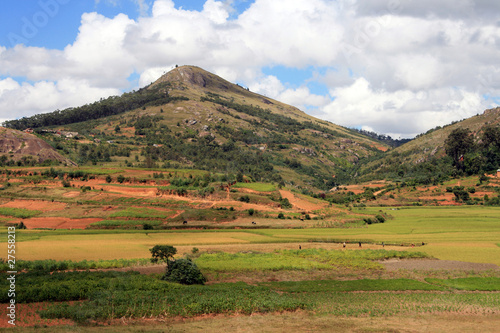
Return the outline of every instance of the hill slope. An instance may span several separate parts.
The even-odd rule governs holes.
[[[75,163],[64,157],[48,144],[34,135],[27,133],[11,129],[0,127],[0,162],[2,165],[17,164],[18,160],[23,165],[36,164],[48,161],[56,161],[68,165],[76,165]]]
[[[443,127],[438,127],[430,130],[426,133],[418,136],[413,140],[384,154],[369,162],[360,164],[359,173],[362,175],[359,180],[390,178],[396,176],[402,177],[411,170],[420,168],[429,169],[430,172],[441,172],[445,170],[430,170],[434,166],[440,169],[442,161],[446,156],[445,147],[445,141],[452,132],[457,129],[469,129],[472,133],[474,142],[480,145],[483,133],[486,127],[492,127],[496,128],[500,127],[500,107],[485,110],[484,113]]]
[[[200,68],[191,66],[181,66],[167,73],[146,88],[117,97],[112,97],[89,105],[5,123],[11,127],[55,128],[79,132],[79,140],[77,145],[60,142],[70,152],[68,156],[81,163],[120,163],[128,166],[197,168],[232,175],[243,174],[255,180],[282,182],[301,187],[326,189],[346,179],[350,169],[361,158],[374,155],[380,150],[388,149],[386,145],[356,132],[310,116],[294,107],[249,91]],[[50,135],[46,135],[46,140],[55,140]]]

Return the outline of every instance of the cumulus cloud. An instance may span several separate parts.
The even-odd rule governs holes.
[[[0,117],[3,120],[25,117],[35,114],[48,112],[69,107],[74,107],[93,102],[103,97],[107,97],[111,95],[117,95],[121,92],[117,89],[104,89],[93,87],[87,82],[68,79],[64,79],[60,80],[56,83],[47,81],[40,81],[33,84],[25,83],[20,84],[12,79],[8,78],[0,81],[0,110],[2,110]]]
[[[110,18],[95,12],[82,14],[79,31],[74,42],[62,50],[17,45],[12,48],[0,47],[0,109],[0,118],[8,117],[12,108],[21,116],[89,102],[96,98],[132,88],[128,79],[132,73],[139,73],[139,86],[149,84],[175,65],[191,64],[207,69],[233,82],[238,82],[259,93],[308,110],[341,125],[369,128],[382,133],[409,136],[423,132],[430,128],[472,115],[492,106],[490,97],[500,96],[500,25],[495,15],[500,9],[500,3],[484,0],[424,0],[420,1],[382,0],[290,0],[285,2],[254,0],[244,12],[234,15],[233,1],[206,0],[201,10],[184,10],[181,2],[170,0],[134,0],[142,15],[134,20],[123,14]],[[314,68],[306,82],[289,84],[277,75],[263,75],[263,69],[276,66],[304,69]],[[307,87],[308,82],[316,82],[328,86],[329,92],[320,96]],[[18,83],[15,77],[23,77],[31,83]],[[44,101],[34,102],[44,95]]]

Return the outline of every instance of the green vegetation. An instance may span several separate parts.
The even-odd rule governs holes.
[[[417,252],[393,251],[379,250],[344,250],[303,249],[305,250],[278,250],[272,253],[238,253],[232,254],[220,252],[211,254],[205,253],[201,254],[195,261],[200,268],[208,270],[219,271],[261,271],[329,269],[339,269],[343,268],[360,269],[382,269],[382,265],[375,262],[377,260],[382,260],[392,258],[424,258],[428,257],[426,254]]]
[[[102,221],[97,222],[90,224],[90,225],[94,227],[115,228],[119,228],[123,227],[124,228],[134,226],[143,225],[147,224],[153,226],[158,226],[164,223],[160,220],[104,220]]]
[[[427,278],[425,279],[428,283],[460,290],[479,291],[500,291],[500,278],[496,277],[469,277],[465,278],[443,279]]]
[[[20,273],[16,280],[24,286],[19,292],[16,300],[20,303],[28,302],[81,300],[84,302],[55,304],[39,312],[43,318],[69,318],[80,324],[85,324],[120,318],[167,317],[193,317],[208,314],[246,314],[291,311],[300,309],[313,311],[318,314],[355,317],[362,316],[388,316],[400,314],[411,315],[429,313],[494,313],[500,311],[500,302],[496,293],[457,293],[449,290],[450,286],[443,287],[410,279],[367,279],[348,281],[320,280],[285,282],[265,282],[255,286],[240,282],[236,283],[222,283],[206,286],[187,286],[166,282],[152,276],[142,275],[135,272],[68,272],[49,275],[37,273]],[[474,284],[488,284],[491,278],[476,278]],[[1,290],[8,288],[6,279],[2,277]],[[7,292],[1,292],[2,302],[6,302]],[[427,293],[415,293],[411,291],[427,291]],[[394,291],[405,291],[405,293],[394,293]],[[358,291],[370,291],[362,293]]]
[[[41,214],[43,212],[36,210],[31,210],[23,208],[18,208],[0,207],[0,215],[9,216],[17,218],[23,218],[21,219],[33,217]]]
[[[235,188],[247,188],[255,191],[264,192],[271,192],[276,190],[276,188],[273,184],[265,183],[237,183],[232,186]]]
[[[445,288],[438,286],[422,282],[409,279],[379,279],[375,280],[371,279],[362,279],[360,280],[339,281],[333,280],[296,281],[276,282],[261,283],[263,285],[268,286],[281,291],[294,293],[301,292],[313,293],[314,292],[341,292],[364,291],[399,291],[422,290],[428,291],[435,290],[445,290]]]
[[[173,215],[173,212],[169,212],[161,211],[153,209],[141,208],[130,207],[128,208],[111,214],[110,217],[135,218],[145,218],[143,219],[152,218],[158,218],[165,219]]]
[[[149,264],[151,260],[143,258],[145,259],[123,259],[101,260],[89,260],[77,261],[67,260],[59,261],[47,259],[48,260],[36,260],[32,261],[22,260],[16,260],[16,269],[20,270],[35,271],[43,271],[47,272],[71,270],[105,269],[138,266],[144,266]],[[0,261],[0,272],[5,272],[10,270],[7,262],[4,261]]]

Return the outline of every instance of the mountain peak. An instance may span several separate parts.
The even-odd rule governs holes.
[[[216,75],[196,66],[185,65],[177,67],[162,76],[149,87],[154,87],[163,83],[168,83],[175,88],[179,88],[187,86],[194,89],[215,92],[236,92],[243,95],[254,95],[246,89],[238,85],[232,83]]]

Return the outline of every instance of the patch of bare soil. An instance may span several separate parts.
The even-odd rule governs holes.
[[[494,264],[476,263],[456,261],[424,259],[409,259],[405,260],[395,259],[389,259],[391,260],[380,261],[388,271],[393,271],[401,269],[408,270],[450,270],[473,271],[500,270],[500,267]]]
[[[66,319],[43,319],[39,316],[38,311],[43,310],[55,303],[43,302],[39,302],[35,303],[30,303],[26,304],[20,303],[16,303],[16,317],[15,326],[8,323],[9,317],[7,317],[8,312],[7,304],[0,304],[0,328],[29,327],[45,327],[50,330],[50,327],[57,326],[70,326],[74,325],[73,321]]]
[[[279,191],[282,197],[288,199],[291,204],[296,208],[307,211],[312,211],[321,209],[325,208],[328,204],[318,203],[318,204],[310,202],[311,201],[304,200],[298,197],[293,193],[289,191],[283,190]]]
[[[56,202],[52,202],[40,200],[27,200],[17,199],[8,202],[4,204],[0,205],[0,207],[19,208],[24,208],[32,210],[39,210],[44,212],[53,211],[57,211],[62,210],[66,207],[65,203]]]
[[[92,218],[74,219],[62,217],[36,217],[34,218],[24,219],[23,222],[27,229],[43,228],[54,229],[84,229],[92,223],[98,222],[103,219],[97,218]]]

